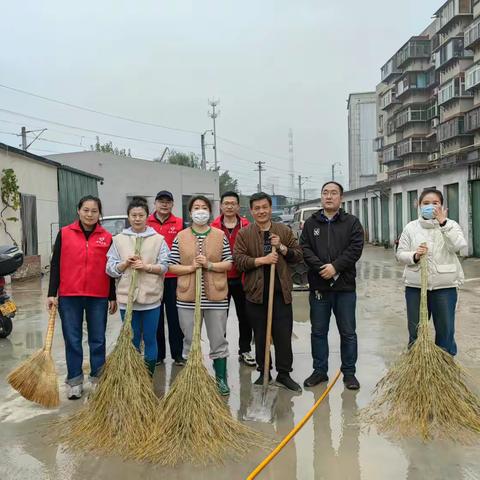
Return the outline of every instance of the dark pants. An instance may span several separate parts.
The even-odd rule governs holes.
[[[86,318],[90,356],[90,377],[98,377],[105,362],[106,341],[105,336],[108,307],[108,299],[104,298],[73,296],[61,296],[59,300],[59,309],[65,346],[67,369],[67,378],[66,383],[72,386],[83,384],[83,349],[82,342],[84,313]]]
[[[157,331],[156,335],[157,341],[158,354],[157,361],[165,360],[166,354],[165,325],[164,318],[166,313],[168,328],[168,332],[170,351],[172,359],[178,359],[182,357],[183,341],[183,334],[180,327],[176,301],[177,277],[172,278],[165,278],[164,283],[164,287],[163,300],[161,305]]]
[[[155,308],[147,310],[137,310],[133,311],[132,316],[133,343],[136,349],[140,351],[141,340],[143,339],[144,347],[144,358],[147,363],[156,361],[158,352],[157,349],[156,335],[158,324],[160,306]],[[120,314],[123,321],[125,317],[126,310],[121,309]]]
[[[230,305],[231,296],[233,298],[239,324],[239,354],[250,352],[251,348],[252,334],[252,328],[247,316],[245,303],[246,301],[242,283],[240,278],[233,278],[228,280],[228,300]]]
[[[292,335],[293,321],[292,305],[284,303],[282,291],[274,293],[273,310],[272,333],[272,338],[275,351],[275,361],[277,373],[287,373],[292,371],[293,357],[291,339]],[[268,302],[264,301],[261,305],[253,303],[246,300],[246,312],[254,332],[257,370],[263,373],[264,365],[267,315]]]
[[[313,369],[318,372],[328,373],[328,359],[329,355],[328,334],[331,314],[333,310],[341,340],[340,346],[342,366],[341,364],[341,370],[344,375],[354,375],[356,370],[355,366],[357,361],[358,351],[356,329],[356,318],[355,314],[356,304],[356,292],[325,292],[321,294],[321,298],[317,298],[317,293],[310,292],[309,300],[310,304],[311,334],[311,344],[313,360]]]
[[[429,318],[432,316],[436,334],[435,337],[435,343],[453,356],[457,354],[457,346],[454,339],[455,327],[455,311],[457,300],[457,292],[456,288],[445,288],[431,291],[428,291],[427,296]],[[413,344],[417,337],[417,332],[419,321],[420,297],[420,288],[406,287],[405,295],[406,299],[409,337],[409,345]]]

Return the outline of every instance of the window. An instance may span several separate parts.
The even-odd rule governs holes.
[[[360,216],[360,202],[359,200],[355,200],[354,203],[354,214],[358,219]]]
[[[399,238],[403,230],[403,210],[402,193],[394,193],[395,213],[395,231],[396,239]]]

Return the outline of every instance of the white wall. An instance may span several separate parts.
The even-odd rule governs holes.
[[[8,167],[13,169],[17,177],[20,193],[34,195],[36,196],[37,212],[38,252],[41,257],[42,267],[46,266],[49,262],[51,250],[51,240],[50,229],[52,224],[58,223],[58,201],[57,168],[23,156],[15,153],[10,153],[0,150],[0,172]],[[8,222],[8,230],[12,233],[14,238],[21,247],[21,232],[20,209],[16,211],[9,209],[5,212],[4,217],[18,217],[18,222]],[[2,225],[0,231],[0,244],[11,244],[11,240],[5,233]]]
[[[58,162],[105,178],[103,184],[99,184],[99,195],[103,204],[104,215],[126,214],[127,196],[139,195],[146,196],[152,205],[157,192],[161,190],[169,190],[174,195],[174,215],[182,216],[182,195],[190,195],[200,193],[214,199],[214,214],[218,214],[219,188],[218,174],[213,172],[139,159],[126,157],[116,156],[112,154],[89,151],[54,155],[47,157]]]

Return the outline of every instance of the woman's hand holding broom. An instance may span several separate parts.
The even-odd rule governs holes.
[[[428,253],[428,248],[426,244],[427,243],[423,243],[419,245],[414,255],[414,258],[415,262],[418,262],[422,256]]]
[[[53,307],[57,308],[58,306],[58,301],[57,297],[48,297],[46,303],[47,312],[48,310],[49,312],[52,308]]]

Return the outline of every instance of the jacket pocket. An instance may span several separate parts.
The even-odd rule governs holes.
[[[436,265],[437,272],[441,274],[456,273],[457,271],[457,266],[454,264],[446,264],[442,265]]]
[[[178,291],[182,293],[188,291],[190,287],[192,276],[191,274],[186,274],[188,275],[184,275],[178,276],[177,283],[177,287]]]

